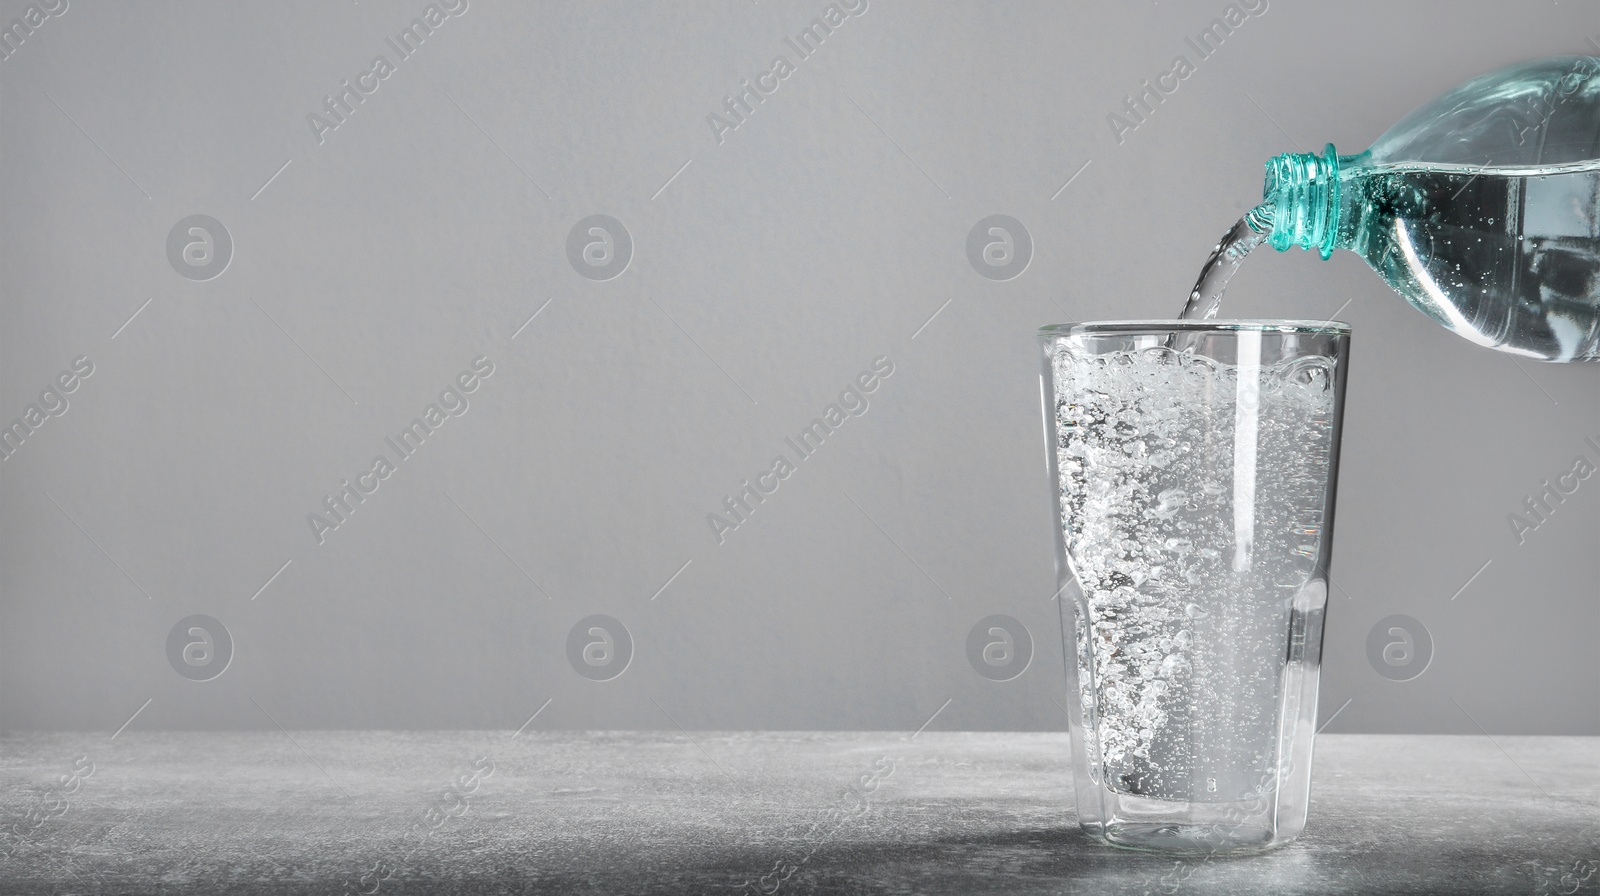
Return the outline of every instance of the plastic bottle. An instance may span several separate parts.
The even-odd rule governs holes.
[[[1317,249],[1325,260],[1337,247],[1357,252],[1402,297],[1445,327],[1476,343],[1529,358],[1553,361],[1600,360],[1600,57],[1567,55],[1515,65],[1469,81],[1410,114],[1359,155],[1338,155],[1331,143],[1320,158],[1313,153],[1283,154],[1268,162],[1263,203],[1245,220],[1259,232],[1270,219],[1270,243],[1281,252],[1293,245]]]

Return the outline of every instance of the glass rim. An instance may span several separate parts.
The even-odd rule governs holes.
[[[1334,320],[1287,320],[1265,319],[1211,320],[1137,319],[1075,322],[1049,325],[1039,328],[1038,334],[1041,339],[1072,336],[1133,335],[1159,335],[1181,332],[1269,332],[1338,335],[1348,336],[1352,330],[1349,324]]]

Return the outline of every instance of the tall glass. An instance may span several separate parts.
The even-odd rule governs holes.
[[[1340,322],[1167,320],[1064,324],[1040,330],[1049,468],[1058,501],[1057,558],[1078,814],[1083,829],[1115,846],[1166,852],[1209,854],[1266,850],[1298,837],[1306,821],[1349,332]]]

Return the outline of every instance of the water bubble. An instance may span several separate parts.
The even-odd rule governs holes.
[[[1182,654],[1173,654],[1166,657],[1161,664],[1159,674],[1164,678],[1172,678],[1190,671],[1190,663]]]

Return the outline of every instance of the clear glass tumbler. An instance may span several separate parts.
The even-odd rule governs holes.
[[[1339,322],[1166,320],[1064,324],[1040,330],[1049,470],[1058,501],[1057,555],[1077,807],[1083,829],[1113,845],[1154,851],[1205,854],[1260,851],[1298,837],[1306,822],[1349,331]]]

